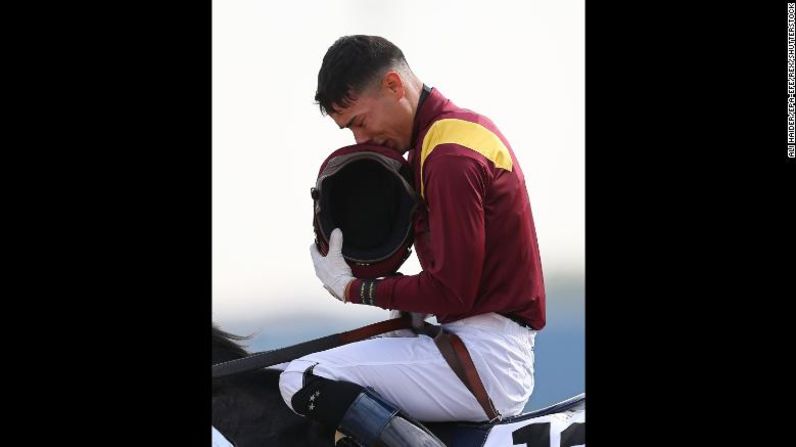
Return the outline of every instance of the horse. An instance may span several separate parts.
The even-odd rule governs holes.
[[[278,387],[280,370],[274,369],[262,369],[214,379],[212,390],[212,424],[220,433],[237,447],[274,446],[330,447],[334,445],[335,430],[293,413],[284,402]],[[428,423],[424,424],[448,446],[463,447],[506,447],[519,445],[529,447],[564,447],[585,446],[585,392],[569,399],[541,409],[518,415],[504,418],[500,421],[479,423],[461,422]],[[212,327],[212,363],[216,364],[250,355],[240,343],[248,338],[221,331],[214,323]]]
[[[215,379],[212,385],[212,425],[238,447],[287,446],[329,447],[334,437],[334,430],[294,413],[283,401],[278,387],[280,371],[271,369],[258,370]],[[212,331],[212,363],[214,364],[244,357],[250,354],[239,344],[248,338],[224,332],[213,324]]]

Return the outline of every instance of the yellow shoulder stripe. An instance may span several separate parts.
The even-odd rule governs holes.
[[[481,154],[493,163],[496,167],[511,171],[513,164],[509,151],[498,136],[488,129],[479,124],[459,119],[442,119],[434,123],[424,137],[421,150],[420,167],[421,196],[424,197],[423,163],[437,145],[452,143],[465,147]]]

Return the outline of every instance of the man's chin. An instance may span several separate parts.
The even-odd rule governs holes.
[[[401,147],[396,141],[392,140],[385,140],[384,142],[380,143],[378,143],[378,145],[395,151],[400,154],[404,154],[405,153],[410,149],[409,147],[405,148],[401,148]]]
[[[392,140],[387,140],[389,141],[385,142],[385,146],[399,153],[399,154],[403,154],[409,150],[409,148],[404,148],[399,144],[396,142]]]

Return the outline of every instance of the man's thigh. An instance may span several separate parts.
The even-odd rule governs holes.
[[[304,373],[312,366],[312,374],[334,380],[346,381],[372,388],[382,396],[399,407],[410,416],[423,421],[445,421],[456,420],[481,421],[486,419],[486,415],[470,392],[450,368],[431,338],[423,336],[400,338],[375,338],[308,355],[290,363],[282,374],[280,388],[286,401],[302,387]]]

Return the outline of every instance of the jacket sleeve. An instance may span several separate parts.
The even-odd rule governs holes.
[[[484,199],[489,173],[478,155],[470,156],[454,143],[437,146],[424,164],[424,194],[427,206],[430,242],[427,251],[423,253],[424,270],[417,275],[391,277],[377,282],[374,299],[369,302],[382,308],[438,314],[467,312],[474,305],[478,292],[485,254]],[[360,279],[351,286],[351,301],[359,303],[360,290],[368,290]]]

